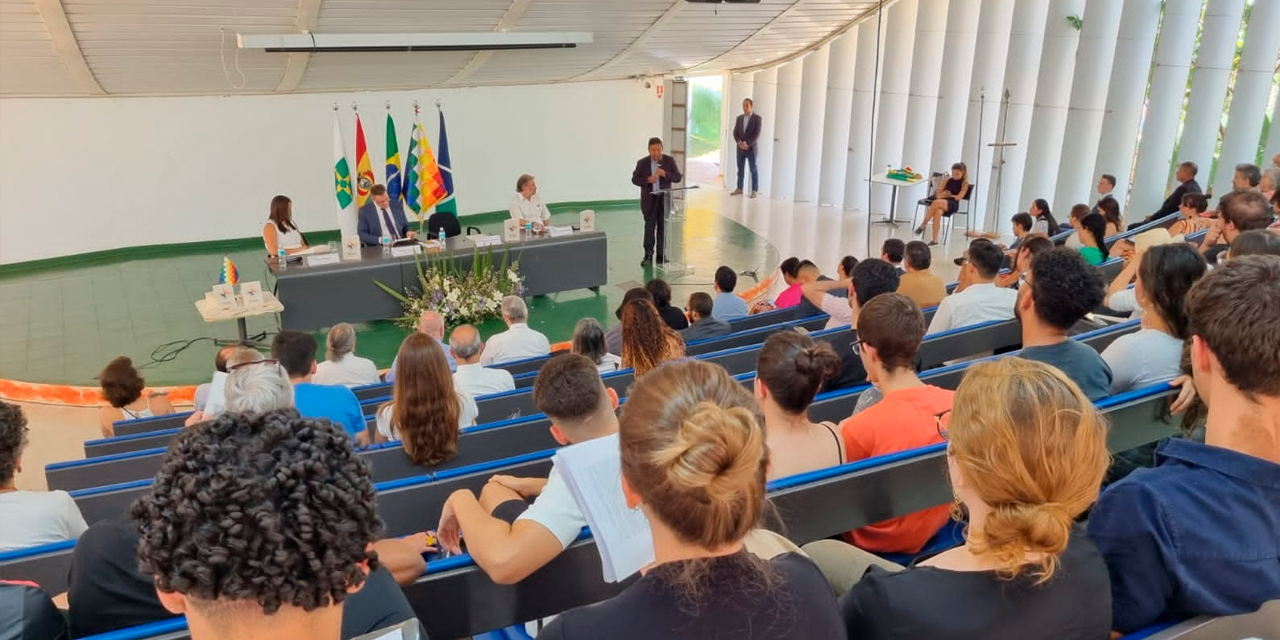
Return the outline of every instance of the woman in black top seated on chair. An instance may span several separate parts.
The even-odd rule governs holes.
[[[923,222],[915,231],[916,235],[923,234],[926,227],[932,219],[932,238],[929,244],[933,246],[937,244],[942,218],[949,217],[956,212],[960,201],[967,198],[971,186],[968,179],[967,168],[963,162],[957,162],[951,166],[951,177],[939,185],[938,190],[928,208]]]

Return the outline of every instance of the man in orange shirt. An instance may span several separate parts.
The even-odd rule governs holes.
[[[909,298],[897,292],[876,296],[863,306],[857,320],[858,341],[853,344],[868,371],[868,378],[884,396],[877,404],[845,420],[841,425],[847,460],[854,461],[918,448],[942,442],[938,421],[952,408],[953,391],[923,384],[915,369],[917,353],[926,330],[922,310]],[[948,520],[950,506],[943,505],[864,527],[845,534],[846,541],[871,552],[918,552]]]

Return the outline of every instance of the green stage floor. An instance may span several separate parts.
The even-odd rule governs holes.
[[[28,382],[95,386],[95,376],[110,359],[124,354],[140,365],[149,385],[164,386],[201,383],[210,377],[216,349],[211,339],[235,339],[235,322],[205,324],[192,304],[217,282],[224,254],[236,262],[242,281],[267,280],[260,243],[249,241],[157,252],[165,255],[136,259],[99,259],[0,276],[0,378]],[[530,300],[531,324],[555,342],[569,339],[576,320],[590,315],[608,326],[616,322],[613,312],[628,287],[662,275],[641,267],[643,222],[636,206],[618,206],[608,209],[598,208],[597,227],[609,237],[609,280],[597,293],[585,289],[539,297]],[[679,306],[692,290],[711,290],[712,273],[721,264],[762,266],[761,278],[779,261],[776,250],[752,231],[709,210],[690,207],[681,226],[686,256],[695,273],[671,280]],[[373,359],[381,367],[388,366],[407,331],[386,320],[358,325],[357,354]],[[278,331],[276,316],[249,319],[249,333]],[[174,347],[195,340],[167,361],[153,362],[153,354],[165,344]],[[554,214],[554,224],[576,224],[577,211]],[[498,319],[480,326],[485,337],[504,329]],[[488,233],[500,233],[500,222],[491,220],[478,225]],[[740,278],[739,290],[755,285],[751,278]],[[325,335],[316,333],[322,353]]]

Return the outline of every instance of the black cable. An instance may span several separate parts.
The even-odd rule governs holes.
[[[189,339],[172,341],[158,345],[151,353],[149,361],[134,368],[141,370],[149,368],[176,360],[181,353],[197,343],[208,341],[213,342],[216,346],[220,342],[228,343],[232,341],[225,341],[211,337],[200,337]],[[247,337],[249,342],[265,342],[268,337],[275,333],[264,331]]]

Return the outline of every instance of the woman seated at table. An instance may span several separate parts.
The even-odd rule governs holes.
[[[122,356],[114,359],[99,373],[99,381],[104,399],[108,402],[108,406],[101,407],[99,414],[100,427],[103,437],[111,437],[115,434],[113,425],[116,421],[137,419],[171,414],[175,409],[165,393],[144,393],[145,381],[134,367],[130,358]]]
[[[470,395],[456,391],[443,350],[435,338],[416,332],[404,339],[396,357],[397,371],[391,401],[380,406],[375,417],[378,442],[401,441],[406,453],[417,465],[435,465],[452,458],[457,452],[457,443],[461,428],[474,425],[478,414],[477,404]]]
[[[959,202],[965,199],[971,186],[968,181],[967,166],[962,162],[957,162],[951,166],[951,177],[939,185],[938,189],[926,212],[924,220],[914,232],[918,235],[923,234],[926,226],[932,220],[932,235],[929,245],[937,245],[942,218],[949,217],[957,211]]]
[[[268,255],[274,257],[278,256],[279,250],[283,249],[287,255],[295,254],[308,248],[305,238],[293,221],[291,207],[291,199],[283,195],[277,195],[272,200],[270,210],[269,219],[263,226],[262,235]]]

